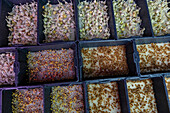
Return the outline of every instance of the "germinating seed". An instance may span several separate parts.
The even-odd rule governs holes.
[[[156,102],[155,98],[154,93],[152,82],[152,80],[151,79],[147,79],[145,80],[135,80],[137,81],[129,80],[127,82],[128,92],[130,108],[131,113],[155,113],[159,112],[157,110]]]
[[[153,31],[155,36],[166,35],[166,34],[170,34],[170,8],[168,7],[168,3],[170,3],[170,2],[166,2],[169,0],[147,0],[148,4],[149,11],[152,25]]]
[[[83,62],[83,74],[84,78],[99,77],[104,77],[118,75],[126,75],[129,73],[128,64],[127,66],[126,50],[125,45],[121,45],[119,46],[106,46],[100,47],[84,48],[81,50]]]
[[[12,12],[8,13],[8,16],[6,17],[7,25],[9,29],[10,32],[8,37],[9,45],[21,44],[26,45],[36,45],[37,43],[37,2],[33,2],[29,4],[27,3],[23,5],[16,5],[12,8]]]
[[[0,85],[14,85],[15,81],[15,77],[14,66],[15,58],[15,54],[11,52],[7,52],[5,53],[1,53],[0,56]]]
[[[80,39],[83,40],[87,40],[91,39],[96,38],[108,39],[110,36],[110,30],[108,24],[109,17],[107,13],[108,7],[106,5],[106,1],[97,1],[96,0],[89,2],[85,1],[79,2],[78,7],[79,20],[80,34]]]
[[[90,113],[104,113],[102,112],[109,113],[121,113],[120,103],[118,89],[118,84],[115,82],[110,82],[110,83],[94,84],[89,84],[88,87],[88,97],[89,107]]]
[[[75,40],[75,27],[74,16],[74,12],[72,0],[70,0],[70,3],[65,1],[63,3],[58,0],[59,4],[54,5],[50,4],[50,0],[45,6],[43,6],[44,11],[43,12],[44,20],[43,18],[44,24],[44,28],[45,28],[44,32],[45,36],[45,42],[50,42],[60,40],[68,41],[69,40]]]
[[[84,113],[84,104],[83,93],[83,89],[82,85],[74,85],[72,86],[58,86],[52,87],[51,98],[51,103],[52,101],[51,107],[52,113]]]
[[[75,77],[74,59],[74,51],[71,49],[62,49],[60,50],[45,50],[37,52],[28,52],[28,56],[27,54],[28,59],[27,64],[28,62],[28,67],[29,81],[32,82],[49,82],[59,80],[74,79]]]
[[[13,99],[12,100],[12,112],[15,113],[44,113],[43,100],[43,88],[36,88],[32,89],[23,89],[15,90],[15,91],[12,95]]]
[[[135,2],[133,1],[135,0],[113,0],[113,7],[114,13],[116,24],[117,33],[119,38],[128,38],[132,36],[142,36],[144,32],[145,28],[140,28],[141,22],[142,21],[139,16],[139,14],[140,8],[138,7],[137,6]]]
[[[154,72],[165,71],[169,71],[170,69],[170,54],[169,56],[170,50],[170,44],[168,43],[150,43],[152,44],[147,44],[137,45],[137,51],[139,52],[140,62],[139,61],[140,65],[140,72],[143,73]]]

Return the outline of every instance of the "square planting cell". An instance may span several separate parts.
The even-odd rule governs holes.
[[[18,48],[18,60],[19,64],[18,66],[19,70],[18,79],[18,85],[38,84],[42,84],[46,83],[75,81],[79,80],[79,78],[77,66],[77,45],[73,42],[65,42],[65,43],[45,45],[43,46],[36,46],[22,47]]]
[[[80,0],[78,3],[78,8],[79,26],[80,40],[89,40],[97,38],[100,39],[114,39],[115,37],[114,30],[111,28],[114,28],[113,23],[112,11],[111,8],[110,1],[104,0]]]
[[[113,0],[113,7],[114,13],[116,24],[117,33],[119,38],[128,38],[134,36],[142,36],[144,33],[145,28],[141,28],[141,25],[142,21],[139,15],[139,12],[142,12],[140,11],[144,9],[140,7],[135,3],[135,0]]]
[[[0,53],[0,85],[14,85],[15,83],[15,73],[14,69],[15,65],[15,53],[13,52],[3,52],[5,53]]]
[[[28,62],[29,80],[31,82],[52,82],[57,80],[74,79],[75,77],[74,60],[74,52],[70,47],[69,49],[53,50],[44,50],[37,52],[28,52],[27,56],[28,58],[27,64]]]
[[[127,86],[129,99],[130,109],[131,113],[136,113],[140,112],[145,113],[156,113],[158,112],[157,108],[156,101],[154,93],[153,84],[151,79],[146,79],[144,80],[128,80],[127,82]]]
[[[45,37],[44,43],[45,42],[51,42],[59,40],[70,41],[74,41],[75,39],[76,28],[75,19],[74,4],[72,0],[66,0],[61,1],[59,0],[54,1],[50,0],[47,2],[45,2],[46,4],[42,6],[42,8],[43,24],[44,30],[43,30]]]
[[[43,88],[34,88],[32,89],[23,89],[15,90],[12,94],[12,112],[15,113],[44,113],[43,102]]]
[[[170,19],[169,21],[170,15],[170,7],[168,6],[169,2],[169,0],[147,0],[149,12],[151,20],[153,31],[155,36],[169,35],[170,33],[170,21],[169,23]]]
[[[82,113],[86,112],[84,110],[84,102],[83,89],[82,85],[74,85],[70,86],[56,86],[52,87],[51,96],[51,107],[52,113],[60,112],[65,113]]]
[[[8,2],[11,4],[11,8],[12,10],[8,12],[8,15],[6,15],[6,19],[8,30],[8,45],[36,45],[37,43],[37,11],[38,5],[37,7],[37,2],[29,0],[31,1],[24,3],[20,1],[16,2],[18,3],[12,2]]]
[[[170,54],[169,56],[170,50],[170,46],[169,42],[165,43],[153,43],[147,44],[137,45],[137,51],[139,52],[140,62],[139,61],[140,65],[140,72],[143,73],[159,72],[168,71],[170,70]]]
[[[86,48],[82,48],[81,52],[82,54],[83,64],[83,68],[84,78],[99,77],[111,76],[118,75],[127,75],[129,72],[126,55],[126,50],[125,45],[121,45],[117,46],[110,46],[96,47]]]
[[[89,112],[92,113],[99,113],[103,112],[112,113],[121,113],[120,99],[119,98],[118,86],[117,82],[111,82],[109,83],[105,83],[95,84],[97,83],[88,84],[88,96],[89,108]]]

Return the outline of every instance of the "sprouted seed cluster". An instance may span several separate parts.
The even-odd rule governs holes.
[[[140,65],[140,69],[141,73],[155,72],[162,71],[169,71],[170,69],[170,43],[150,43],[152,44],[147,44],[137,45],[137,51],[139,52],[140,62],[139,61]]]
[[[12,112],[15,113],[44,113],[43,104],[43,88],[36,88],[32,89],[23,89],[15,90],[15,91],[12,95],[13,99],[12,100]]]
[[[15,58],[15,54],[12,52],[8,52],[4,53],[0,53],[0,85],[13,85],[15,82],[15,75],[14,68]]]
[[[28,56],[28,62],[27,60],[28,65],[29,81],[32,82],[49,82],[59,80],[74,79],[75,77],[74,60],[74,51],[71,49],[63,49],[59,50],[45,50],[37,52],[28,52],[27,58]]]
[[[80,39],[83,40],[89,40],[94,38],[98,38],[107,39],[110,37],[110,30],[108,24],[109,17],[107,13],[108,8],[106,4],[106,0],[104,1],[98,1],[96,0],[89,2],[85,1],[79,2],[78,7],[79,20],[80,34]]]
[[[37,43],[37,2],[33,2],[28,4],[28,3],[21,5],[16,5],[12,8],[12,12],[8,13],[9,14],[6,18],[7,24],[8,27],[10,32],[8,37],[9,45],[21,44],[26,45],[36,45]]]
[[[152,25],[153,31],[155,36],[166,35],[166,34],[170,34],[170,8],[168,7],[168,3],[170,3],[170,2],[166,2],[169,0],[147,0],[148,4],[149,11]]]
[[[118,86],[117,82],[110,82],[110,83],[94,84],[89,84],[88,87],[88,91],[89,107],[90,113],[121,113],[120,103],[118,90]]]
[[[168,93],[169,100],[170,102],[170,77],[165,77],[165,80]]]
[[[135,2],[133,1],[135,0],[113,0],[113,7],[114,13],[116,24],[117,34],[119,38],[128,38],[132,36],[142,36],[144,33],[145,28],[140,28],[141,22],[142,21],[139,16],[139,14],[140,8],[138,7],[137,6]]]
[[[122,45],[118,46],[108,46],[98,47],[88,48],[84,48],[81,50],[83,61],[83,74],[84,78],[99,77],[119,75],[127,75],[129,72],[126,55],[126,50],[125,45]]]
[[[52,101],[51,107],[52,113],[57,113],[55,112],[64,113],[84,113],[84,102],[83,93],[83,89],[82,85],[75,85],[71,86],[58,86],[52,87],[51,98],[51,103]]]
[[[63,3],[58,0],[59,4],[54,5],[50,4],[50,0],[44,7],[43,5],[44,12],[43,10],[43,15],[44,19],[43,19],[45,31],[44,29],[45,39],[46,42],[50,42],[60,40],[68,41],[69,40],[75,40],[75,27],[74,16],[74,12],[72,0],[70,0],[70,3],[69,3],[65,1]]]
[[[128,80],[127,83],[128,92],[130,108],[131,113],[157,113],[156,101],[154,96],[154,92],[153,88],[152,81],[151,79],[147,79],[143,80],[135,80],[137,81],[132,80]]]

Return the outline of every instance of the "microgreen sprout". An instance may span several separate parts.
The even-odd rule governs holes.
[[[140,8],[138,7],[137,6],[135,2],[133,1],[135,0],[126,0],[128,1],[122,0],[113,0],[113,7],[114,13],[116,24],[117,33],[119,38],[128,38],[132,36],[142,36],[144,32],[145,28],[140,28],[141,22],[142,21],[139,16],[139,14]]]

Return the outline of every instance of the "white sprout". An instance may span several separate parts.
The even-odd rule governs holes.
[[[170,10],[169,12],[170,8],[168,7],[168,3],[170,3],[170,2],[167,2],[167,0],[147,0],[148,4],[149,11],[151,19],[153,31],[155,36],[166,35],[166,34],[170,34]]]
[[[139,36],[143,35],[145,28],[141,29],[140,27],[141,23],[141,20],[139,16],[138,17],[140,8],[138,8],[135,2],[133,1],[135,0],[126,0],[128,1],[120,0],[113,0],[113,6],[115,18],[116,24],[117,33],[119,38],[128,38],[132,36]]]
[[[95,1],[87,2],[88,1],[79,2],[78,6],[79,16],[79,20],[80,34],[80,38],[84,40],[84,39],[86,40],[96,38],[108,39],[110,35],[110,30],[108,26],[108,22],[109,18],[107,14],[107,10],[108,10],[106,5],[106,1],[99,1],[93,0]]]
[[[14,53],[10,52],[5,52],[7,53],[1,53],[0,56],[0,85],[13,85],[15,82],[15,76],[14,67],[15,57]]]
[[[7,25],[9,29],[10,32],[8,37],[9,45],[19,44],[28,45],[36,45],[37,43],[37,3],[35,2],[33,2],[29,4],[27,3],[23,5],[16,5],[12,8],[12,12],[8,13],[8,16],[6,17]]]
[[[50,42],[58,40],[62,40],[66,41],[71,40],[75,40],[75,35],[74,37],[75,29],[74,14],[73,5],[72,1],[69,3],[64,0],[64,4],[62,3],[58,0],[59,4],[53,5],[50,4],[50,0],[44,7],[43,5],[44,13],[43,11],[44,20],[43,18],[44,24],[44,28],[45,28],[44,32],[45,36],[45,42]]]

